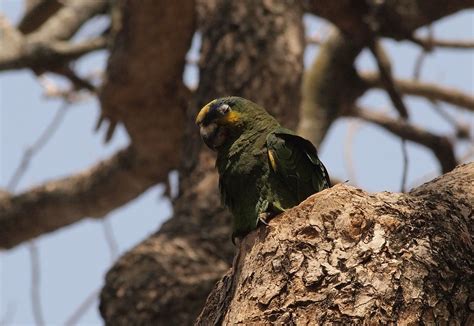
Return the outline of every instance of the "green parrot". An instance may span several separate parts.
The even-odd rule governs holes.
[[[219,187],[223,204],[229,208],[233,216],[233,225],[232,242],[237,237],[242,237],[257,227],[259,221],[266,224],[266,220],[298,204],[309,196],[330,186],[330,180],[326,169],[318,158],[316,149],[312,143],[280,125],[267,111],[255,103],[240,97],[227,97],[214,100],[203,107],[197,115],[196,122],[200,129],[201,136],[206,145],[217,152],[216,166],[219,174]]]

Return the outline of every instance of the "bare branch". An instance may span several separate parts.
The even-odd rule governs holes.
[[[67,325],[76,325],[83,316],[92,306],[98,299],[98,296],[100,292],[100,288],[91,292],[76,309],[67,320],[64,324]],[[102,227],[103,225],[104,236],[109,249],[110,257],[112,263],[117,259],[118,255],[118,247],[117,242],[113,233],[112,224],[111,226],[110,218],[106,217],[101,221]]]
[[[97,90],[95,86],[90,82],[88,80],[81,77],[77,75],[75,71],[70,67],[66,65],[66,66],[54,70],[54,73],[55,72],[67,78],[72,83],[73,87],[73,89],[78,90],[83,89],[87,90],[92,93],[97,93]]]
[[[439,102],[440,101],[430,101],[432,105],[433,110],[437,113],[448,123],[455,129],[455,137],[459,139],[469,139],[470,137],[470,127],[468,123],[465,123],[459,122],[447,112],[444,111]]]
[[[43,96],[47,98],[59,98],[70,103],[77,102],[90,97],[91,93],[80,92],[74,85],[66,88],[61,88],[52,80],[43,74],[43,75],[38,76],[38,80],[44,91]]]
[[[104,48],[107,40],[103,37],[99,37],[88,40],[75,43],[67,42],[89,18],[104,11],[108,2],[104,0],[90,0],[86,1],[76,0],[66,1],[64,6],[60,9],[34,32],[25,36],[17,29],[12,26],[5,17],[0,15],[0,30],[4,36],[0,39],[0,43],[2,50],[0,53],[0,70],[24,68],[35,68],[41,71],[47,70],[53,66],[57,67],[62,65],[68,61],[95,50]]]
[[[101,222],[103,228],[104,236],[105,239],[109,250],[111,263],[112,263],[116,260],[119,251],[117,241],[115,237],[110,219],[110,218],[105,217]]]
[[[71,0],[64,2],[64,6],[61,8],[34,32],[28,35],[28,40],[46,43],[52,40],[67,40],[71,38],[87,20],[96,15],[102,13],[104,13],[107,7],[107,0]]]
[[[413,74],[413,80],[418,81],[420,78],[423,65],[427,56],[431,51],[432,50],[426,47],[423,47],[420,52],[415,62]],[[428,37],[431,41],[433,38],[433,30],[432,25],[428,26],[428,33],[429,35]]]
[[[424,48],[430,50],[436,47],[442,48],[457,49],[466,49],[470,50],[474,49],[474,40],[446,40],[430,38],[431,37],[425,38],[415,36],[410,40]]]
[[[160,169],[149,163],[136,160],[133,149],[129,148],[118,152],[112,157],[97,164],[88,170],[59,180],[49,182],[18,195],[12,196],[4,196],[0,198],[0,248],[10,248],[44,233],[50,232],[73,223],[85,217],[102,217],[112,210],[135,198],[158,181],[166,178],[168,170]]]
[[[391,63],[381,44],[374,35],[369,43],[369,47],[375,58],[378,66],[383,86],[387,92],[394,106],[403,120],[408,120],[408,111],[404,103],[401,95],[394,82],[392,74]],[[406,187],[406,182],[408,170],[408,155],[405,138],[400,134],[401,138],[402,155],[403,165],[401,187],[401,192],[404,192]]]
[[[23,34],[27,34],[32,32],[40,26],[59,10],[63,5],[62,1],[58,0],[25,0],[26,4],[26,8],[25,13],[20,22],[18,28]]]
[[[397,79],[395,82],[400,91],[405,94],[425,97],[431,100],[438,100],[464,108],[474,112],[474,97],[459,90],[454,88],[443,87],[433,83],[427,83],[401,79]],[[383,88],[382,80],[378,74],[370,73],[364,73],[360,77],[367,83],[368,87]]]
[[[401,119],[397,120],[383,114],[359,108],[355,108],[346,114],[378,125],[400,137],[420,144],[432,150],[438,160],[443,172],[451,171],[457,164],[452,144],[448,138],[434,134],[424,129],[410,124],[406,121]]]
[[[68,105],[69,104],[65,102],[58,110],[50,123],[40,135],[33,145],[26,150],[23,155],[20,163],[11,178],[7,186],[7,189],[12,192],[15,190],[21,178],[25,172],[34,156],[44,147],[51,138],[59,126],[62,121]],[[40,263],[38,250],[34,241],[28,241],[28,248],[30,256],[31,268],[31,301],[35,323],[37,325],[44,326],[44,321],[41,300],[41,284]]]
[[[65,102],[57,111],[50,123],[40,135],[34,144],[26,149],[19,164],[16,169],[7,185],[7,189],[12,192],[15,190],[21,178],[26,171],[32,159],[47,143],[56,131],[63,119],[69,104]]]
[[[420,27],[428,25],[441,18],[455,13],[461,10],[474,7],[474,0],[453,0],[445,2],[441,6],[438,2],[430,0],[420,0],[415,3],[402,1],[370,1],[380,4],[380,9],[374,19],[378,25],[377,35],[384,37],[389,37],[397,39],[407,39],[414,31]],[[330,21],[346,34],[353,39],[369,39],[372,32],[367,23],[367,18],[370,13],[371,6],[369,1],[323,1],[314,0],[305,2],[308,11],[314,14]]]
[[[387,92],[394,106],[404,120],[408,118],[408,111],[396,86],[393,79],[391,65],[390,61],[383,48],[380,42],[375,39],[374,41],[370,43],[369,47],[376,60],[380,75],[381,82],[384,88]]]
[[[65,322],[64,325],[68,326],[77,325],[79,321],[85,313],[98,299],[98,294],[100,293],[100,289],[96,289],[87,296],[84,300],[73,313]]]
[[[75,43],[64,41],[37,42],[26,39],[18,46],[16,52],[7,52],[0,54],[0,70],[5,70],[27,68],[46,70],[51,66],[57,66],[58,64],[73,60],[83,55],[106,47],[107,41],[105,37],[98,37]],[[9,46],[7,43],[5,46]]]

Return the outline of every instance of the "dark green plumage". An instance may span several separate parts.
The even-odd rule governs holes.
[[[323,164],[319,161],[315,147],[307,140],[284,128],[262,108],[253,102],[237,97],[228,97],[212,101],[202,109],[196,121],[201,128],[201,134],[208,145],[218,152],[216,166],[220,175],[219,186],[223,203],[229,208],[233,215],[233,236],[243,236],[258,225],[259,218],[263,215],[275,215],[298,204],[312,194],[329,187],[329,176]]]

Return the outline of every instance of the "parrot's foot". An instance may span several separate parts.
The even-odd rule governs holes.
[[[235,232],[233,232],[231,236],[231,239],[234,246],[236,246],[236,239],[239,239],[240,241],[240,237],[235,234]]]
[[[263,212],[259,214],[258,219],[259,222],[267,226],[268,226],[268,221],[276,215],[269,212]]]
[[[247,233],[238,232],[234,232],[236,231],[232,232],[231,239],[234,246],[238,245],[242,239],[246,234]]]

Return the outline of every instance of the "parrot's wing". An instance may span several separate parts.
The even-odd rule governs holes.
[[[267,146],[269,162],[273,170],[291,190],[292,192],[296,193],[299,201],[306,199],[309,195],[322,190],[330,186],[330,180],[326,169],[317,156],[317,150],[311,142],[295,134],[291,131],[283,128],[279,128],[267,136]]]

